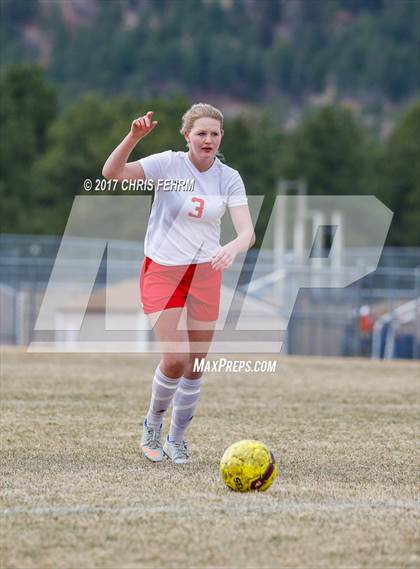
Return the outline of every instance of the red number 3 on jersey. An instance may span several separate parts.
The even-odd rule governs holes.
[[[204,207],[205,202],[204,199],[196,197],[192,197],[192,202],[198,203],[197,204],[195,208],[194,213],[189,212],[188,215],[192,217],[201,218],[203,213]]]

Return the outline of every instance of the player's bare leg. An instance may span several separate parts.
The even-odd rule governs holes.
[[[206,358],[213,339],[215,328],[217,321],[202,321],[196,320],[188,316],[187,319],[189,346],[189,352],[188,361],[184,373],[184,377],[191,379],[198,379],[202,377],[202,372],[194,371],[194,363],[196,359]]]
[[[185,326],[186,320],[186,312],[185,308],[172,308],[162,311],[153,313],[148,316],[155,335],[160,344],[162,356],[159,366],[163,374],[171,378],[176,379],[182,376],[189,359],[189,340],[188,331]]]

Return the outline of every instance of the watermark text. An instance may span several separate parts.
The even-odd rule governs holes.
[[[193,369],[194,372],[214,372],[221,373],[219,372],[238,373],[255,373],[260,372],[275,373],[277,362],[276,360],[230,360],[226,358],[222,358],[210,361],[203,358],[195,358]]]

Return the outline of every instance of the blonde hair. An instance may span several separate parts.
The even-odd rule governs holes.
[[[221,111],[212,105],[205,103],[198,103],[191,106],[184,114],[182,118],[182,124],[180,132],[183,135],[190,132],[193,127],[196,120],[200,118],[213,118],[219,120],[221,132],[223,135],[223,115]],[[216,155],[220,160],[225,160],[223,154],[218,151]],[[189,144],[187,141],[187,146],[189,149]]]
[[[189,133],[193,127],[195,121],[200,118],[213,118],[219,120],[222,133],[223,133],[223,115],[221,111],[215,107],[209,104],[205,103],[198,103],[191,106],[184,114],[182,118],[182,126],[180,130],[181,134]]]

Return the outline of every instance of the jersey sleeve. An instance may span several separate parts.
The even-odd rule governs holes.
[[[245,187],[242,179],[239,173],[235,171],[230,180],[228,188],[228,192],[227,207],[233,207],[242,205],[246,205],[248,202]]]
[[[171,160],[172,152],[171,150],[165,152],[153,154],[139,160],[140,163],[145,173],[146,179],[149,179],[156,183],[160,179],[165,179],[167,176],[167,174]]]

